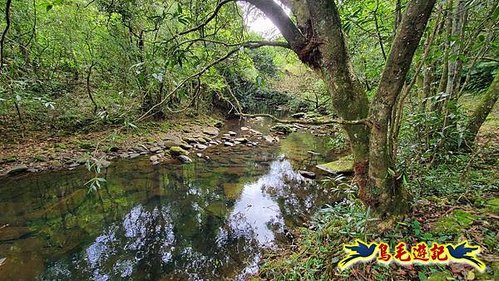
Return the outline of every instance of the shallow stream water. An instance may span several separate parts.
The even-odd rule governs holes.
[[[256,148],[243,145],[209,147],[203,154],[209,156],[210,160],[194,157],[191,164],[167,164],[152,166],[147,157],[114,162],[104,173],[107,182],[98,192],[90,193],[84,184],[92,176],[83,168],[71,171],[49,172],[0,179],[0,258],[6,258],[0,269],[0,280],[242,280],[257,271],[262,249],[274,247],[280,243],[289,243],[286,231],[302,224],[313,211],[332,200],[314,182],[301,176],[296,170],[309,168],[327,159],[311,159],[309,149],[327,156],[326,139],[306,132],[295,132],[276,143],[267,143],[263,139]],[[240,133],[240,126],[250,126],[266,134],[270,125],[262,120],[247,124],[231,121],[226,124],[225,131],[232,130]]]

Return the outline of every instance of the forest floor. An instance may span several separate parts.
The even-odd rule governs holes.
[[[69,133],[62,131],[38,130],[34,129],[28,130],[21,136],[19,131],[13,130],[2,132],[3,137],[0,141],[0,176],[25,172],[35,172],[47,170],[73,169],[80,165],[85,164],[88,159],[92,158],[110,160],[117,158],[133,158],[139,155],[156,154],[174,145],[186,145],[185,138],[205,136],[209,137],[219,130],[215,127],[223,124],[218,118],[209,116],[199,116],[195,118],[182,116],[160,121],[151,121],[143,122],[138,126],[125,127],[121,126],[102,126],[98,129],[90,132],[73,132]],[[10,121],[4,117],[3,124],[16,123],[15,119]]]
[[[498,104],[480,129],[476,147],[472,153],[457,154],[429,168],[423,165],[414,164],[413,176],[405,185],[412,196],[412,211],[396,222],[388,229],[380,229],[380,220],[370,216],[369,212],[355,196],[356,190],[352,184],[341,184],[348,187],[343,191],[350,196],[342,202],[328,206],[316,213],[308,226],[297,229],[294,233],[294,241],[276,251],[268,251],[263,258],[260,271],[253,279],[260,280],[435,280],[499,280],[499,118]],[[482,272],[467,264],[459,263],[420,265],[399,265],[393,262],[388,265],[377,263],[375,259],[369,262],[358,263],[343,271],[339,270],[338,263],[347,255],[343,248],[344,245],[353,243],[357,238],[365,242],[384,242],[388,244],[393,255],[397,242],[405,242],[409,247],[425,241],[429,246],[434,242],[442,244],[451,243],[459,243],[466,240],[472,245],[477,245],[481,248],[478,257],[488,267]],[[462,100],[462,108],[467,112],[477,105],[476,99],[469,97]],[[342,188],[337,183],[335,188]]]

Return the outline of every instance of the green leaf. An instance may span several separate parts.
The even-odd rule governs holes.
[[[46,11],[48,12],[49,11],[53,8],[53,5],[52,4],[48,4],[46,7]]]
[[[424,273],[420,271],[418,274],[419,280],[424,281],[428,280],[428,279]]]

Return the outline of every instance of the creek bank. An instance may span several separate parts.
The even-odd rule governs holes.
[[[14,176],[26,173],[50,170],[73,170],[85,164],[91,159],[103,168],[111,165],[111,161],[119,159],[133,159],[149,155],[149,159],[152,165],[158,165],[162,163],[181,163],[186,164],[192,162],[190,153],[209,161],[209,156],[204,154],[205,150],[218,146],[227,147],[242,145],[249,147],[255,147],[264,142],[270,144],[277,143],[286,138],[290,131],[306,130],[317,136],[321,136],[335,134],[337,129],[333,126],[325,126],[294,124],[286,124],[286,130],[271,130],[265,134],[246,125],[237,128],[237,132],[231,130],[221,133],[220,126],[220,120],[207,119],[208,123],[197,120],[185,120],[173,126],[166,126],[161,123],[154,123],[153,127],[157,130],[143,130],[134,134],[130,133],[120,136],[122,141],[109,141],[112,132],[107,132],[100,134],[89,134],[68,139],[57,139],[49,138],[37,142],[32,140],[30,150],[23,145],[13,146],[8,149],[4,149],[0,155],[0,176]],[[305,172],[308,178],[314,178],[316,174]],[[255,117],[253,121],[260,122],[262,117]],[[111,139],[118,138],[114,135]]]
[[[180,119],[157,122],[144,122],[138,129],[128,130],[109,129],[104,131],[84,134],[76,134],[68,136],[51,136],[47,133],[32,132],[32,136],[22,139],[17,143],[0,143],[0,176],[12,176],[49,170],[71,170],[83,165],[92,158],[104,167],[109,166],[114,159],[132,159],[151,154],[151,162],[157,165],[161,162],[176,161],[169,153],[170,147],[177,146],[189,149],[193,148],[184,140],[194,138],[197,142],[206,143],[219,134],[220,121],[208,115],[195,120],[187,119]],[[196,149],[204,148],[200,145]]]

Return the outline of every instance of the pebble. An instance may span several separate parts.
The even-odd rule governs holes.
[[[185,150],[188,150],[194,147],[190,145],[185,143],[182,143],[178,145],[180,146],[180,147]]]
[[[177,159],[178,159],[184,164],[190,163],[192,162],[192,158],[191,160],[188,156],[183,155],[179,155],[178,157],[177,155]]]
[[[149,149],[151,153],[156,153],[160,151],[161,151],[162,148],[158,146],[154,147],[153,147]]]
[[[130,155],[129,153],[129,158],[132,159],[136,158],[140,156],[140,154],[136,153],[131,153]]]
[[[203,150],[207,148],[209,146],[207,146],[203,144],[196,144],[195,147],[196,149]]]

